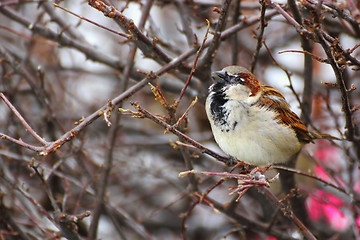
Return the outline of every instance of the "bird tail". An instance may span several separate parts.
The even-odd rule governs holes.
[[[333,140],[337,140],[342,141],[347,139],[342,138],[340,138],[327,134],[321,133],[311,132],[311,134],[314,140],[315,139],[322,139]]]

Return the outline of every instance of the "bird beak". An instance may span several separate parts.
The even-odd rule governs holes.
[[[227,82],[227,76],[228,76],[227,72],[222,70],[223,71],[218,71],[212,72],[211,76],[213,80],[213,81],[221,83],[226,82]]]

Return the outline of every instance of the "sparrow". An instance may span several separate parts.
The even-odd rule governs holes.
[[[225,153],[238,160],[250,165],[259,166],[267,166],[279,163],[284,163],[301,150],[303,145],[313,141],[314,137],[301,120],[291,109],[283,95],[275,88],[261,84],[257,78],[249,71],[243,67],[239,66],[228,66],[223,69],[212,73],[212,78],[214,82],[209,89],[209,94],[206,99],[205,108],[215,140],[219,146]]]

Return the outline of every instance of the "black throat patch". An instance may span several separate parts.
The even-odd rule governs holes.
[[[216,125],[227,125],[227,120],[229,113],[225,108],[224,106],[228,101],[228,100],[225,93],[222,89],[224,85],[218,83],[214,85],[213,85],[212,89],[213,93],[211,97],[211,99],[210,108],[213,119]]]

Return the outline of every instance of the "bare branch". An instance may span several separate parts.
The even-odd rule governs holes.
[[[111,56],[105,54],[93,47],[83,43],[76,40],[71,39],[63,34],[58,34],[51,30],[43,27],[38,24],[33,24],[29,21],[18,14],[14,11],[9,8],[5,7],[1,7],[0,12],[9,18],[19,23],[34,33],[46,38],[57,42],[63,46],[70,47],[74,48],[81,52],[85,54],[87,58],[98,62],[103,63],[116,69],[122,69],[123,67],[121,63],[115,58]]]
[[[5,96],[4,94],[0,92],[0,97],[6,104],[9,108],[16,116],[20,121],[21,123],[30,134],[37,140],[42,144],[46,146],[49,143],[46,141],[35,132],[22,116],[17,110],[10,102]]]
[[[199,64],[200,68],[204,68],[205,70],[209,72],[212,63],[215,56],[215,53],[219,46],[221,41],[222,32],[224,29],[226,25],[226,20],[231,1],[232,0],[225,0],[219,13],[219,17],[214,32],[214,36],[209,45],[209,47],[206,53],[206,54],[201,60]]]
[[[142,108],[139,104],[135,103],[131,104],[142,114],[147,118],[164,127],[166,130],[171,132],[179,137],[183,140],[191,144],[197,148],[200,151],[209,155],[213,157],[217,160],[231,166],[231,165],[235,165],[234,164],[231,159],[221,156],[216,153],[205,147],[201,144],[192,139],[172,126],[163,121],[159,118],[155,116],[148,111]]]
[[[265,19],[266,5],[264,0],[262,0],[260,1],[261,5],[261,9],[260,24],[260,28],[259,33],[257,37],[257,43],[255,51],[252,59],[251,66],[251,72],[254,72],[255,68],[259,53],[263,43],[263,37],[265,28],[267,24],[265,21]]]

